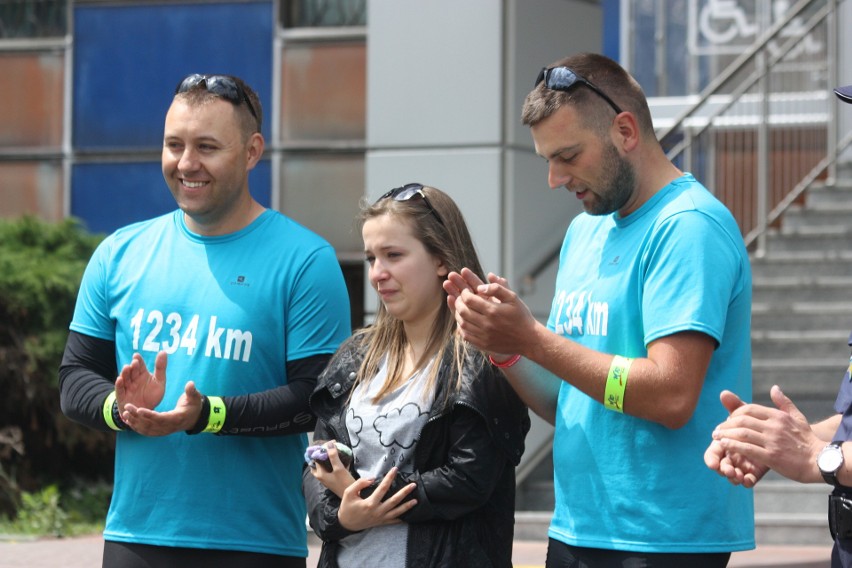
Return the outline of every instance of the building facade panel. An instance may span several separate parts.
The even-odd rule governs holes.
[[[0,217],[12,217],[24,215],[32,215],[50,221],[60,221],[63,217],[63,187],[62,164],[57,160],[23,160],[19,161],[0,162]]]
[[[0,53],[0,76],[4,77],[4,87],[0,91],[0,147],[23,148],[32,147],[51,148],[58,150],[62,142],[64,66],[63,52],[22,52]]]

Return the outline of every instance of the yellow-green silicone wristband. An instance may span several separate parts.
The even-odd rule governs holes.
[[[116,400],[116,392],[112,391],[107,397],[103,405],[102,410],[103,417],[107,426],[114,431],[118,431],[123,430],[114,422],[112,412],[113,405]]]
[[[225,422],[226,412],[225,406],[222,398],[214,396],[207,396],[210,404],[210,412],[207,427],[201,432],[208,433],[218,433],[222,428]]]
[[[626,386],[630,367],[634,360],[616,355],[612,361],[607,378],[605,390],[604,401],[606,408],[622,413]]]

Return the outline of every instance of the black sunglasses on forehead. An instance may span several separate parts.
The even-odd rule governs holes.
[[[429,201],[425,194],[423,185],[418,183],[410,183],[403,186],[392,189],[384,194],[376,200],[376,203],[387,198],[391,198],[396,201],[407,201],[416,196],[420,196],[431,212],[442,226],[446,227],[441,217]]]
[[[242,87],[230,77],[221,75],[214,75],[192,74],[181,81],[175,89],[175,94],[182,93],[190,90],[203,82],[207,91],[211,93],[224,98],[232,103],[239,105],[244,100],[250,112],[260,127],[259,120],[254,107],[248,95]]]
[[[614,101],[601,90],[592,83],[569,68],[564,67],[542,68],[538,75],[534,86],[538,86],[543,80],[545,83],[545,87],[551,90],[567,92],[576,85],[581,84],[585,85],[591,89],[609,104],[617,114],[621,114],[623,111]]]

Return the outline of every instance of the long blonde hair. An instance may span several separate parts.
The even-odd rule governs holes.
[[[359,219],[361,226],[368,220],[386,215],[411,223],[414,235],[431,255],[441,260],[448,270],[457,272],[466,266],[484,280],[484,275],[474,246],[462,214],[455,202],[444,192],[434,187],[424,186],[421,190],[426,197],[415,196],[405,201],[398,201],[391,197],[383,198],[372,204],[363,203]],[[402,375],[407,339],[402,321],[390,315],[380,301],[374,324],[356,332],[367,345],[365,357],[357,373],[356,384],[372,379],[377,373],[386,354],[388,372],[386,381],[372,401],[376,403],[400,386],[408,378]],[[443,354],[451,344],[453,353],[448,376],[451,381],[440,404],[444,404],[449,396],[460,388],[463,367],[473,348],[456,334],[456,321],[446,302],[446,294],[442,292],[444,301],[434,322],[427,346],[420,358],[415,364],[417,370],[423,369],[433,357],[438,356],[438,360],[431,368],[425,384],[426,392],[436,392]]]

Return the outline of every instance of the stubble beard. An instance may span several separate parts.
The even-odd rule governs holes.
[[[602,171],[610,174],[603,181],[601,191],[595,193],[598,197],[597,201],[590,204],[586,211],[589,215],[607,215],[621,210],[633,195],[636,185],[636,176],[635,171],[631,164],[619,155],[615,146],[609,143],[603,157]]]

